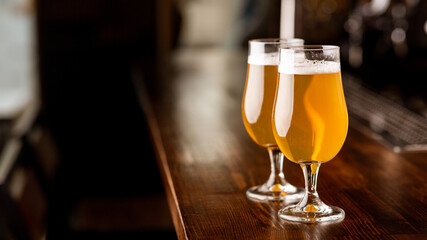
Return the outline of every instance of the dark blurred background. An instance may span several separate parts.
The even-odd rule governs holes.
[[[245,53],[249,38],[279,37],[280,15],[280,0],[157,0],[124,0],[88,0],[84,1],[60,0],[0,0],[0,239],[177,239],[175,234],[144,113],[140,106],[132,79],[136,65],[145,81],[155,81],[161,77],[175,52],[185,49],[212,49],[220,51],[235,50]],[[307,44],[333,44],[341,46],[341,57],[350,113],[353,121],[381,135],[395,151],[426,149],[427,93],[423,83],[427,75],[427,2],[419,0],[304,0],[297,1],[295,35],[304,39]],[[413,135],[406,137],[395,131],[396,125]],[[397,119],[389,124],[387,119]]]

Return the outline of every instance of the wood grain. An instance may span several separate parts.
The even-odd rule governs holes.
[[[427,239],[426,175],[427,153],[414,153],[396,154],[376,140],[358,130],[351,125],[346,142],[338,155],[320,168],[318,191],[322,200],[327,204],[342,207],[347,214],[343,222],[328,224],[302,224],[285,221],[278,218],[277,211],[288,203],[279,202],[261,203],[248,200],[245,195],[246,188],[265,182],[269,173],[269,163],[267,151],[253,142],[245,131],[241,118],[240,105],[245,78],[246,53],[208,49],[190,50],[177,51],[172,63],[172,69],[166,71],[166,78],[152,80],[140,72],[135,75],[135,83],[143,108],[147,115],[169,201],[169,205],[179,239]],[[285,173],[287,180],[296,185],[303,186],[302,170],[297,164],[285,161]]]

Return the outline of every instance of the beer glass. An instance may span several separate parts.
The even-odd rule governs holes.
[[[242,111],[243,121],[247,131],[252,139],[260,146],[267,148],[270,157],[271,171],[269,178],[264,184],[249,188],[246,193],[249,198],[262,201],[267,200],[281,200],[285,199],[298,201],[303,195],[303,189],[295,187],[286,181],[283,172],[283,162],[284,156],[278,148],[273,135],[272,128],[272,110],[276,88],[279,58],[279,47],[284,47],[288,45],[303,45],[303,39],[257,39],[249,41],[249,47],[247,71],[246,81],[242,105]]]
[[[278,213],[281,218],[292,221],[305,222],[321,222],[342,220],[346,214],[340,207],[328,206],[321,201],[316,190],[318,173],[320,165],[330,160],[336,156],[345,141],[348,129],[348,114],[342,86],[340,67],[339,46],[300,46],[280,49],[280,60],[278,78],[278,83],[273,111],[273,129],[274,137],[280,149],[290,161],[300,164],[305,178],[305,195],[298,204],[289,206],[282,209]]]

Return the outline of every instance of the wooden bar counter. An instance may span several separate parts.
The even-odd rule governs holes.
[[[253,142],[245,130],[241,116],[241,102],[246,72],[246,53],[207,48],[180,50],[174,55],[170,70],[165,70],[165,77],[153,81],[142,74],[135,74],[135,85],[143,108],[146,113],[154,145],[167,193],[170,210],[179,239],[427,239],[427,206],[426,202],[427,188],[427,153],[396,153],[371,136],[351,122],[346,142],[337,157],[321,166],[318,181],[318,191],[321,198],[326,204],[342,207],[347,215],[342,222],[326,224],[302,224],[281,220],[277,215],[278,210],[288,204],[284,202],[261,203],[248,200],[244,193],[249,187],[264,183],[269,176],[270,166],[267,151]],[[297,186],[304,186],[302,171],[298,165],[285,160],[285,175],[287,180]]]

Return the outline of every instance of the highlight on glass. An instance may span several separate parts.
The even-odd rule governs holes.
[[[300,222],[315,222],[338,221],[344,219],[346,213],[341,208],[327,205],[321,201],[317,192],[317,178],[320,166],[334,158],[338,153],[343,145],[347,135],[348,127],[348,116],[341,78],[339,46],[319,46],[301,46],[289,47],[280,49],[280,60],[278,70],[278,85],[273,110],[273,129],[274,137],[280,149],[290,161],[300,164],[305,178],[305,195],[298,204],[288,206],[280,210],[278,214],[283,219]]]
[[[261,185],[252,187],[247,190],[246,194],[251,199],[262,201],[269,200],[281,200],[298,201],[303,195],[303,189],[294,186],[287,182],[284,175],[283,166],[284,155],[279,149],[274,138],[272,127],[272,110],[276,88],[279,58],[279,48],[294,45],[301,45],[305,42],[301,39],[276,39],[255,39],[249,41],[249,47],[247,71],[245,87],[242,105],[242,116],[245,127],[251,138],[260,146],[267,148],[270,158],[271,172],[267,181]]]

